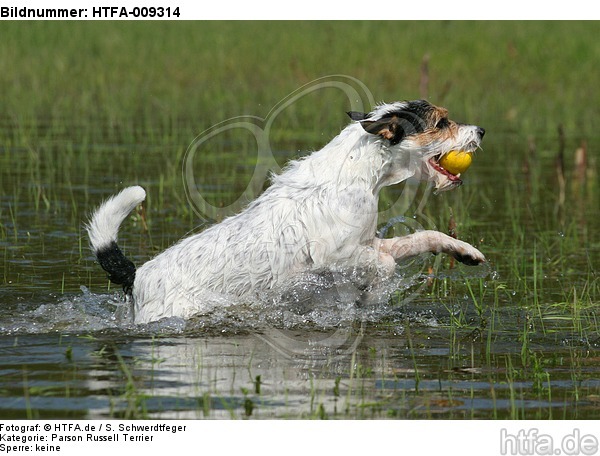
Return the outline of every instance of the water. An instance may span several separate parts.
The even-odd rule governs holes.
[[[383,200],[381,226],[397,236],[419,227],[446,230],[451,208],[462,236],[478,245],[489,258],[489,265],[470,268],[427,256],[399,266],[390,299],[353,304],[347,297],[353,290],[338,280],[332,284],[307,276],[285,300],[269,298],[245,303],[219,302],[210,313],[187,320],[173,318],[145,325],[132,324],[129,305],[118,290],[109,286],[88,250],[82,224],[90,210],[104,197],[125,185],[141,182],[149,193],[147,214],[134,214],[126,223],[119,242],[138,265],[202,224],[184,198],[177,159],[169,158],[172,168],[164,165],[165,152],[136,145],[114,147],[81,145],[64,154],[62,142],[51,147],[44,161],[21,149],[5,149],[2,175],[0,256],[3,267],[0,295],[0,415],[4,418],[97,418],[101,417],[198,418],[594,418],[600,398],[599,329],[596,320],[599,291],[600,209],[598,203],[597,163],[592,161],[583,179],[567,156],[567,187],[559,187],[552,148],[533,157],[501,154],[524,149],[528,139],[508,135],[486,145],[485,156],[477,157],[460,190],[436,197],[424,186],[390,188]],[[224,163],[210,188],[215,202],[233,200],[245,189]],[[250,163],[239,163],[235,173],[252,174]],[[116,163],[90,159],[96,155],[115,158]],[[597,146],[597,138],[588,138],[589,150]],[[567,146],[576,148],[575,138]]]

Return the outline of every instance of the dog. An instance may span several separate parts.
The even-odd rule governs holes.
[[[437,191],[450,190],[461,185],[460,174],[452,174],[439,165],[439,160],[449,152],[455,150],[472,152],[479,149],[485,130],[478,126],[458,123],[449,119],[447,110],[422,100],[377,105],[371,113],[348,112],[352,122],[324,147],[303,158],[290,162],[281,174],[273,176],[271,185],[241,212],[177,243],[136,269],[116,244],[120,225],[130,212],[146,198],[145,190],[140,186],[129,187],[107,200],[96,210],[86,227],[97,260],[112,282],[122,285],[133,301],[135,323],[145,323],[173,316],[188,318],[200,311],[202,298],[207,293],[244,298],[281,286],[298,275],[308,271],[366,268],[377,272],[378,281],[393,276],[397,260],[413,257],[427,252],[448,254],[469,266],[486,262],[484,255],[470,244],[433,230],[418,231],[406,236],[382,239],[376,237],[379,192],[382,188],[400,183],[411,177],[433,182]]]

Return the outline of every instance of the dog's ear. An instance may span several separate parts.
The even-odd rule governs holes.
[[[360,121],[365,120],[368,116],[368,114],[367,113],[352,111],[348,111],[347,114],[352,120],[356,121]]]
[[[364,129],[369,133],[378,135],[390,141],[392,145],[399,143],[405,135],[399,136],[399,133],[403,132],[403,128],[398,128],[400,125],[399,118],[395,116],[384,118],[377,121],[367,121],[369,114],[361,112],[349,111],[347,113],[350,118],[355,121],[359,121]]]
[[[393,114],[375,121],[364,120],[360,123],[367,132],[381,137],[390,141],[390,145],[395,145],[401,142],[405,137],[423,132],[426,127],[424,120],[417,115],[408,111],[400,111]]]
[[[361,124],[366,132],[380,136],[385,139],[389,140],[391,145],[395,145],[402,141],[407,134],[404,120],[396,116],[392,116],[375,121],[363,121]]]

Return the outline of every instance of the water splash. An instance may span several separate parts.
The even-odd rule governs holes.
[[[64,297],[55,302],[44,303],[36,306],[22,306],[4,316],[0,322],[0,334],[37,334],[57,332],[66,333],[91,332],[112,328],[122,327],[124,323],[130,319],[130,311],[129,306],[117,293],[105,295],[91,293],[85,286],[81,287],[82,294]]]
[[[480,278],[490,275],[491,267],[487,265],[465,269],[459,268],[434,273],[424,272],[423,261],[417,260],[398,265],[394,278],[375,285],[365,286],[364,275],[358,271],[343,273],[309,273],[301,275],[278,289],[260,294],[254,299],[239,301],[225,299],[221,296],[207,296],[207,311],[188,319],[173,317],[142,325],[133,324],[132,304],[121,293],[95,294],[82,285],[80,294],[61,297],[56,302],[32,303],[14,309],[0,318],[0,334],[7,335],[54,333],[68,334],[83,334],[114,331],[129,335],[201,334],[216,335],[260,331],[265,328],[330,330],[360,324],[387,321],[399,323],[406,318],[403,305],[420,296],[419,291],[433,277],[441,279],[460,280],[467,278]],[[435,326],[436,320],[430,315],[414,315],[423,324]]]

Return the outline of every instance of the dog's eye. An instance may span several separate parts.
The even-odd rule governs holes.
[[[444,118],[442,118],[437,122],[436,127],[438,129],[444,129],[448,127],[449,126],[449,122],[448,119]]]

